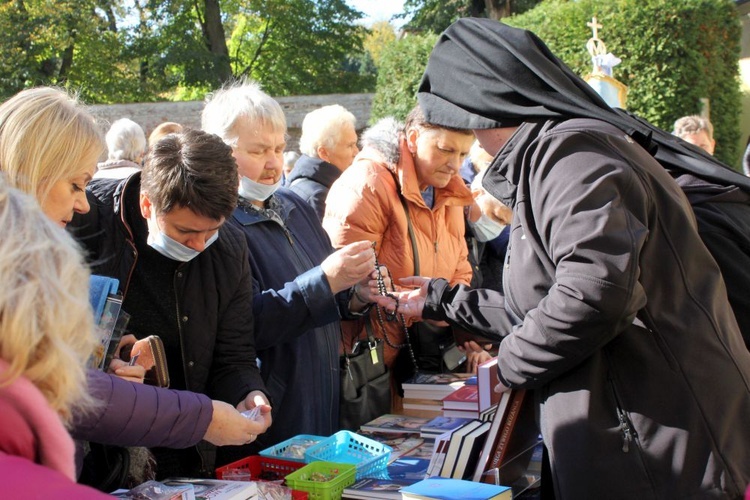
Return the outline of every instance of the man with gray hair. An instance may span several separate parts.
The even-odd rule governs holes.
[[[143,158],[147,148],[147,143],[144,131],[139,124],[127,118],[122,118],[113,122],[105,137],[108,150],[108,160],[98,164],[94,178],[105,178],[122,179],[141,170]]]
[[[353,114],[340,105],[329,105],[317,109],[307,114],[303,121],[299,148],[302,153],[287,181],[287,185],[313,207],[321,222],[324,215],[326,198],[331,185],[352,163],[359,150],[357,146],[356,120]]]
[[[286,120],[280,105],[254,82],[241,80],[216,91],[202,112],[202,129],[218,135],[232,148],[239,172],[239,202],[228,223],[241,229],[250,250],[249,259],[253,277],[253,293],[254,329],[262,378],[267,384],[273,405],[274,426],[249,447],[223,447],[219,452],[219,463],[231,462],[300,434],[329,435],[339,430],[339,364],[340,318],[351,319],[366,307],[377,289],[370,286],[370,275],[374,270],[374,252],[369,241],[355,242],[334,252],[329,240],[312,208],[296,194],[281,186],[283,155],[286,144]]]
[[[697,115],[691,115],[682,117],[675,121],[673,134],[687,142],[702,148],[710,154],[713,155],[715,147],[715,141],[713,137],[713,126],[709,120]]]

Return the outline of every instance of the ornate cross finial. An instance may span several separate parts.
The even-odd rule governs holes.
[[[606,52],[606,47],[603,41],[598,38],[598,30],[602,28],[602,24],[598,23],[597,17],[593,16],[591,22],[587,22],[587,26],[588,26],[592,29],[593,35],[588,41],[586,45],[588,51],[592,57],[599,55],[604,55]]]
[[[593,39],[598,40],[598,29],[601,29],[603,26],[599,24],[597,19],[596,16],[592,16],[592,21],[587,23],[587,26],[591,28],[593,33]]]

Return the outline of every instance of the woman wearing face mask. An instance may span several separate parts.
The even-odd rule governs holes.
[[[252,299],[256,344],[263,379],[274,403],[273,410],[274,425],[249,447],[219,450],[219,462],[233,461],[300,434],[328,435],[340,429],[339,408],[339,359],[340,319],[366,307],[350,291],[355,284],[360,295],[369,297],[369,276],[374,269],[374,254],[369,241],[359,242],[334,252],[313,208],[289,189],[281,188],[283,152],[286,144],[286,120],[281,106],[254,82],[236,81],[215,92],[202,113],[202,128],[221,137],[232,149],[240,177],[238,206],[227,222],[243,231],[249,250],[249,264],[252,271],[254,295]]]
[[[86,213],[91,209],[84,190],[92,177],[104,145],[93,118],[75,99],[60,89],[41,87],[20,92],[0,105],[0,170],[9,184],[33,196],[47,217],[64,228],[76,213]],[[87,370],[90,395],[103,403],[88,412],[74,415],[70,431],[75,438],[94,442],[124,446],[166,446],[180,448],[193,445],[203,439],[218,445],[243,443],[249,441],[252,431],[247,428],[249,421],[230,405],[193,392],[168,390],[129,382],[96,370]],[[116,374],[143,379],[143,368],[126,366],[115,364]]]
[[[472,195],[457,173],[473,142],[473,134],[427,124],[418,105],[410,113],[403,127],[392,119],[386,119],[362,134],[363,148],[351,167],[334,183],[328,197],[323,225],[335,246],[342,246],[354,241],[365,239],[375,241],[379,264],[387,267],[394,280],[415,274],[446,278],[452,283],[469,284],[472,276],[464,234],[464,208],[472,203]],[[396,377],[402,381],[412,373],[416,364],[421,372],[441,372],[455,367],[447,365],[445,355],[455,349],[450,329],[419,333],[417,328],[410,328],[409,339],[400,320],[389,321],[382,310],[372,310],[370,320],[376,336],[386,339],[385,358],[388,367],[394,366],[397,355],[401,351]],[[487,354],[469,352],[473,356],[489,359]],[[355,339],[344,339],[345,347]],[[367,335],[363,332],[356,332],[362,339]],[[410,235],[410,225],[414,238],[413,244]]]

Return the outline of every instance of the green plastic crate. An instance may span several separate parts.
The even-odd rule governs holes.
[[[293,489],[307,492],[310,500],[337,500],[341,498],[344,489],[355,482],[356,467],[351,464],[346,464],[322,461],[316,461],[305,466],[294,472],[286,476],[286,485]],[[319,473],[335,476],[327,481],[316,481],[312,480],[312,476]]]

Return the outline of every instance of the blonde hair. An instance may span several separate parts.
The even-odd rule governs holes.
[[[0,375],[0,386],[8,385],[21,376],[31,381],[43,394],[52,408],[68,421],[74,408],[86,409],[93,404],[86,385],[85,367],[96,343],[92,312],[88,298],[89,272],[83,261],[81,249],[67,233],[48,219],[33,199],[8,185],[4,178],[0,175],[0,289],[0,357],[10,365],[8,371]]]
[[[167,135],[175,133],[180,133],[183,131],[183,127],[181,124],[174,122],[163,122],[154,129],[149,136],[148,141],[148,147],[151,148],[160,140]]]
[[[89,164],[93,169],[104,150],[102,135],[93,118],[78,102],[76,98],[61,89],[49,87],[37,87],[20,92],[0,105],[0,171],[4,172],[11,186],[33,195],[42,206],[52,186],[60,180],[70,178],[72,174]]]

